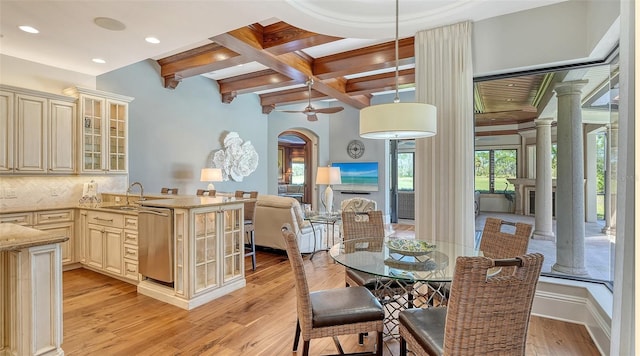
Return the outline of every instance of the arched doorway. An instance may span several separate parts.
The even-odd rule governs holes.
[[[315,168],[315,163],[313,157],[313,139],[304,133],[299,131],[289,130],[281,133],[278,137],[278,194],[282,196],[287,196],[295,198],[301,203],[313,204],[313,183],[312,179]]]

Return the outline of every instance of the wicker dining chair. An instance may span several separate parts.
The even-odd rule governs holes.
[[[383,218],[381,211],[376,210],[374,211],[361,212],[347,211],[342,211],[342,217],[343,239],[345,241],[352,239],[365,238],[380,238],[381,241],[384,240],[385,234]],[[371,284],[375,284],[375,276],[364,272],[357,271],[347,268],[345,272],[345,282],[347,286],[368,286],[371,290]]]
[[[294,341],[293,352],[298,349],[299,338],[303,339],[303,356],[307,356],[309,352],[310,340],[325,337],[332,337],[340,353],[343,352],[337,336],[377,331],[377,342],[375,352],[370,354],[382,355],[384,309],[380,303],[366,287],[347,287],[323,290],[310,292],[304,268],[304,263],[299,248],[296,236],[288,223],[282,227],[282,234],[286,244],[286,251],[294,273],[298,316]]]
[[[532,225],[519,222],[515,223],[496,218],[488,217],[485,222],[479,247],[485,257],[496,259],[500,259],[511,258],[526,254],[532,231]],[[499,274],[509,275],[514,268],[503,268]],[[507,226],[516,227],[513,233],[504,231]]]
[[[534,253],[507,259],[496,260],[485,257],[457,257],[449,301],[447,307],[421,309],[416,307],[399,312],[400,355],[407,355],[407,346],[416,355],[454,355],[458,356],[477,355],[525,355],[527,331],[536,287],[544,258],[542,254]],[[492,275],[489,270],[495,267],[513,267],[511,275]]]

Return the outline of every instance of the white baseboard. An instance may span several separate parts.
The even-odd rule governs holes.
[[[604,285],[545,277],[541,277],[537,287],[532,310],[533,315],[584,325],[602,355],[609,355],[610,347],[613,295]]]

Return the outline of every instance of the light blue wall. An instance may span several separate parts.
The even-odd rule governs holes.
[[[156,62],[149,59],[97,77],[97,89],[135,97],[129,108],[129,174],[130,182],[141,181],[148,192],[159,192],[162,187],[178,187],[182,194],[194,194],[196,189],[205,188],[206,184],[199,181],[200,169],[207,166],[210,152],[223,148],[223,139],[227,132],[236,131],[244,141],[251,141],[259,155],[257,170],[240,182],[231,181],[214,183],[218,191],[253,190],[267,192],[267,165],[268,121],[266,115],[261,113],[258,97],[252,94],[242,95],[229,104],[222,103],[216,82],[201,76],[184,79],[175,90],[164,89]]]

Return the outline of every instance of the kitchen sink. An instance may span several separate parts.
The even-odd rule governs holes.
[[[113,210],[128,211],[136,211],[140,208],[133,206],[104,206],[100,208]]]

